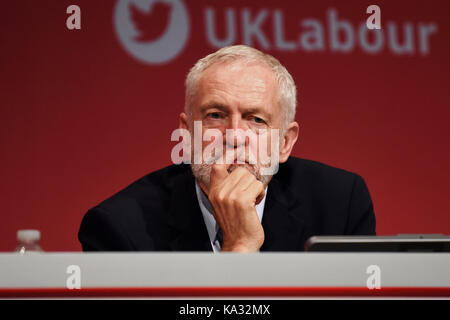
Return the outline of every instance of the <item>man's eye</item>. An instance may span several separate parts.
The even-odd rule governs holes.
[[[259,124],[264,124],[265,122],[264,120],[258,117],[253,117],[253,121]]]
[[[209,113],[207,116],[213,119],[220,119],[220,113],[216,112],[211,112],[213,113]]]

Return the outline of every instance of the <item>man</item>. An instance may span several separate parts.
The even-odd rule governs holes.
[[[184,159],[191,165],[183,164],[173,165],[147,175],[92,209],[84,216],[78,236],[84,250],[125,251],[209,251],[219,252],[302,251],[307,239],[314,235],[375,235],[375,219],[371,198],[363,180],[359,175],[312,161],[289,157],[299,134],[299,125],[294,121],[296,106],[296,87],[290,74],[275,58],[250,47],[240,45],[223,48],[197,62],[188,75],[186,81],[185,111],[179,115],[179,129],[192,137],[201,132],[212,132],[215,138],[201,137],[201,146],[187,143],[188,152]],[[269,161],[264,162],[260,151],[267,146]],[[205,152],[214,144],[214,152]],[[254,144],[255,140],[262,140],[263,144]]]

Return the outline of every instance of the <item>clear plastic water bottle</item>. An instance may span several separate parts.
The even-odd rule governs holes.
[[[39,253],[43,252],[39,242],[40,242],[40,230],[17,230],[17,238],[18,244],[14,251],[22,255],[27,253]]]

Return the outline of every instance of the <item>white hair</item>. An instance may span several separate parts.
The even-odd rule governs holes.
[[[215,52],[201,59],[192,67],[187,76],[185,84],[186,88],[185,95],[185,111],[189,118],[191,114],[193,100],[197,89],[197,85],[203,72],[209,67],[214,64],[221,63],[228,63],[237,61],[247,63],[259,63],[268,67],[274,74],[278,87],[278,102],[283,113],[281,129],[284,131],[290,122],[294,121],[296,110],[297,101],[296,96],[296,87],[293,79],[287,70],[277,59],[254,48],[244,45],[236,45],[222,48]]]

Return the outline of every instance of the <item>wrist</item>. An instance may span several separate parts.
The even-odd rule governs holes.
[[[251,246],[243,244],[237,244],[230,246],[224,244],[221,251],[224,252],[246,253],[253,253],[258,252],[261,246]]]

